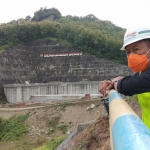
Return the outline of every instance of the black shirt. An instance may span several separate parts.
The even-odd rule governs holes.
[[[127,76],[122,79],[118,81],[117,88],[119,93],[126,95],[131,96],[135,94],[138,94],[146,92],[150,92],[150,68],[149,70],[145,70],[147,71],[141,73],[140,75],[140,73],[136,73],[132,76]]]

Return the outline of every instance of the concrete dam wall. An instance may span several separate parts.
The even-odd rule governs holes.
[[[38,95],[37,99],[44,101],[45,99],[39,95],[74,95],[74,94],[82,96],[84,94],[98,94],[98,84],[101,80],[113,78],[119,75],[129,75],[133,73],[127,66],[116,63],[106,60],[97,57],[83,52],[80,50],[61,44],[59,41],[47,39],[48,40],[43,40],[37,41],[30,43],[16,45],[6,50],[0,54],[0,80],[4,88],[5,93],[6,97],[9,102],[13,103],[32,100],[37,95]],[[56,96],[52,97],[56,100]],[[28,82],[30,84],[24,84]]]
[[[89,94],[92,96],[96,96],[100,95],[98,91],[98,80],[97,82],[91,81],[87,81],[89,82],[63,82],[47,83],[41,84],[43,83],[33,84],[4,84],[4,91],[8,102],[12,103],[29,102],[41,102],[53,101],[64,100],[79,99],[86,95],[84,94]]]

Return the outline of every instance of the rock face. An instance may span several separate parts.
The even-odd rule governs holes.
[[[30,83],[45,83],[54,81],[69,82],[86,81],[99,81],[104,79],[111,78],[115,77],[119,75],[128,75],[133,73],[126,66],[122,65],[101,59],[91,55],[84,53],[79,50],[63,45],[59,42],[55,40],[49,40],[38,41],[26,44],[21,44],[14,46],[7,50],[3,52],[0,56],[0,78],[2,83],[4,84],[25,83],[26,80]]]

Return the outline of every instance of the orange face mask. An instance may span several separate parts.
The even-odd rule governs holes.
[[[140,55],[131,53],[128,57],[128,67],[134,71],[134,72],[138,72],[146,70],[147,65],[149,61],[149,60],[146,55],[147,55],[147,54],[150,50],[145,54]]]

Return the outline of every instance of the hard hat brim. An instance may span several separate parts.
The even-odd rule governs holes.
[[[150,39],[150,35],[147,36],[143,38],[144,37],[142,37],[134,40],[128,43],[127,43],[124,45],[123,46],[120,50],[126,50],[125,47],[128,46],[128,45],[138,41],[146,39]]]

